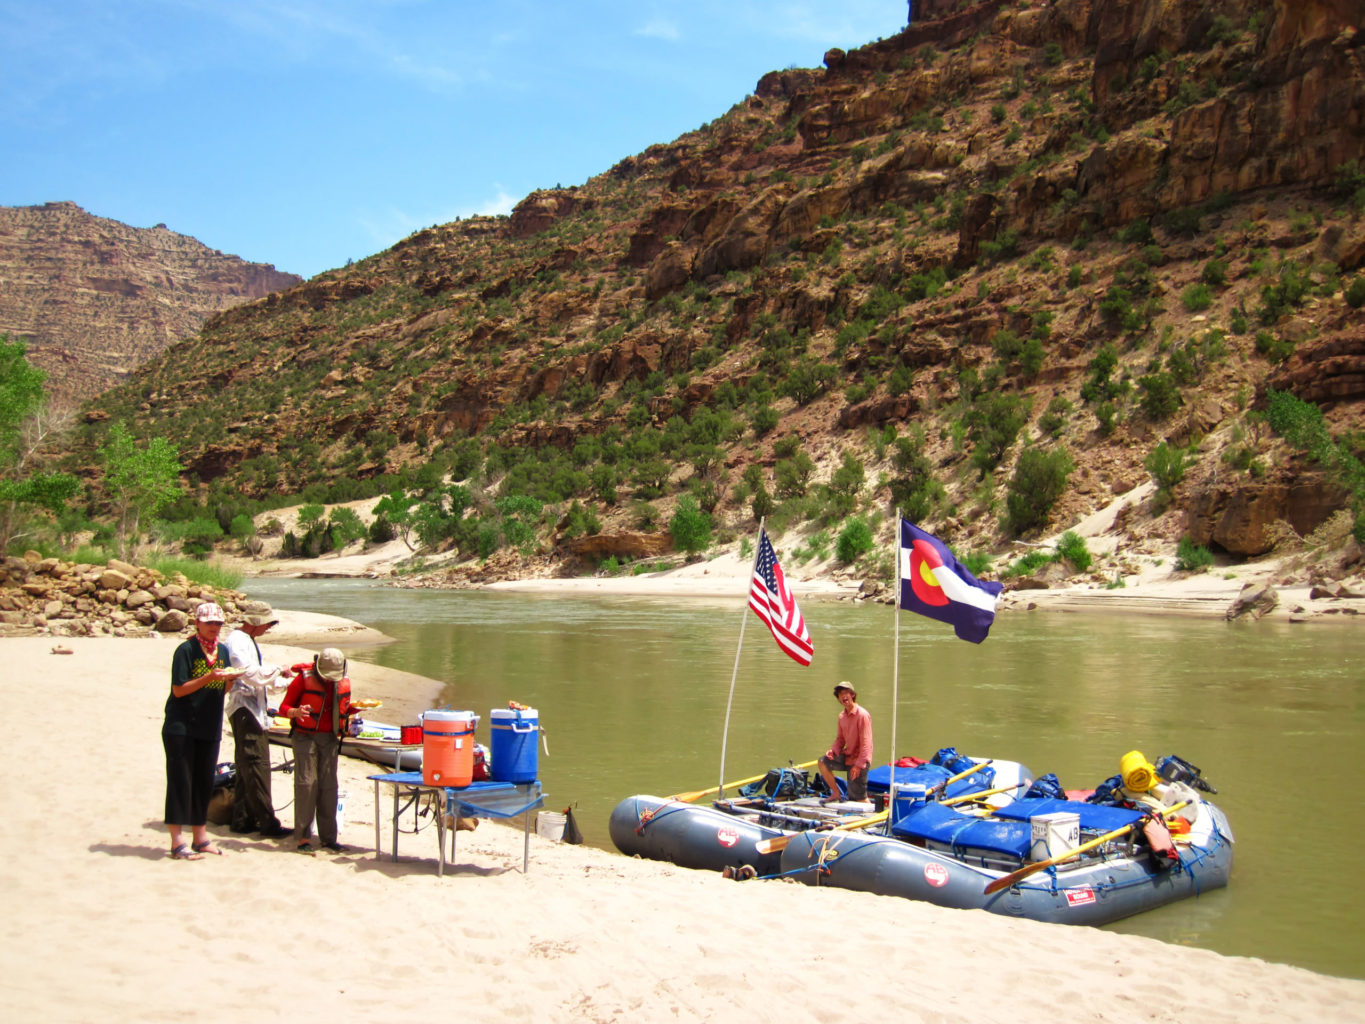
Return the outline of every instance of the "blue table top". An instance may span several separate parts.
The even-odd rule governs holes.
[[[399,786],[409,786],[444,792],[448,812],[473,817],[487,816],[504,818],[518,816],[533,808],[543,805],[544,797],[538,780],[527,783],[517,783],[497,781],[476,781],[465,787],[429,786],[424,783],[422,771],[370,775],[367,779]]]
[[[476,793],[512,789],[519,785],[539,785],[537,780],[529,783],[518,783],[495,781],[475,781],[464,787],[457,787],[434,785],[427,788],[453,790],[459,793]],[[422,771],[410,771],[372,775],[366,778],[376,781],[401,785],[426,786]]]

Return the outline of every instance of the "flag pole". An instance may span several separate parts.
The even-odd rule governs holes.
[[[725,714],[717,797],[719,799],[724,797],[726,751],[728,740],[728,729],[740,658],[749,609],[747,592],[742,612],[741,627]],[[746,587],[752,589],[757,565],[760,544],[756,541],[753,564],[746,580]],[[759,541],[763,534],[766,517],[761,517],[759,527]]]
[[[901,515],[898,507],[895,512],[893,536],[893,556],[896,567],[895,594],[895,624],[894,629],[892,714],[890,772],[888,783],[888,802],[895,797],[895,770],[897,758],[896,737],[897,726],[898,696],[899,633],[901,594],[901,565],[900,560],[901,542]]]

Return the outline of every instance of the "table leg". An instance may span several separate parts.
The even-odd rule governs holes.
[[[531,811],[528,809],[523,815],[524,833],[523,874],[527,873],[529,861],[529,820]]]
[[[444,832],[445,830],[445,807],[441,806],[438,810],[437,816],[438,838],[438,877],[443,877],[445,864]]]
[[[399,814],[399,786],[393,786],[392,845],[392,860],[396,863],[398,859],[398,852]]]
[[[380,811],[379,780],[374,780],[374,809],[375,831],[375,849],[377,862],[381,857]]]

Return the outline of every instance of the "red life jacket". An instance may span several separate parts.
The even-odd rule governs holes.
[[[307,713],[293,721],[294,727],[311,732],[328,732],[332,730],[332,715],[330,703],[334,688],[339,701],[337,720],[340,736],[345,733],[351,711],[350,706],[351,684],[348,676],[333,685],[319,678],[310,664],[298,671],[303,681],[303,687],[296,705]]]

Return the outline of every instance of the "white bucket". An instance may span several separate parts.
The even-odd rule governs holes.
[[[536,825],[537,834],[542,837],[555,842],[562,841],[568,817],[562,812],[554,812],[542,811],[537,814]]]
[[[1037,862],[1052,859],[1080,845],[1079,814],[1072,812],[1055,812],[1047,814],[1038,815],[1030,819],[1032,828],[1030,852],[1030,860]]]

